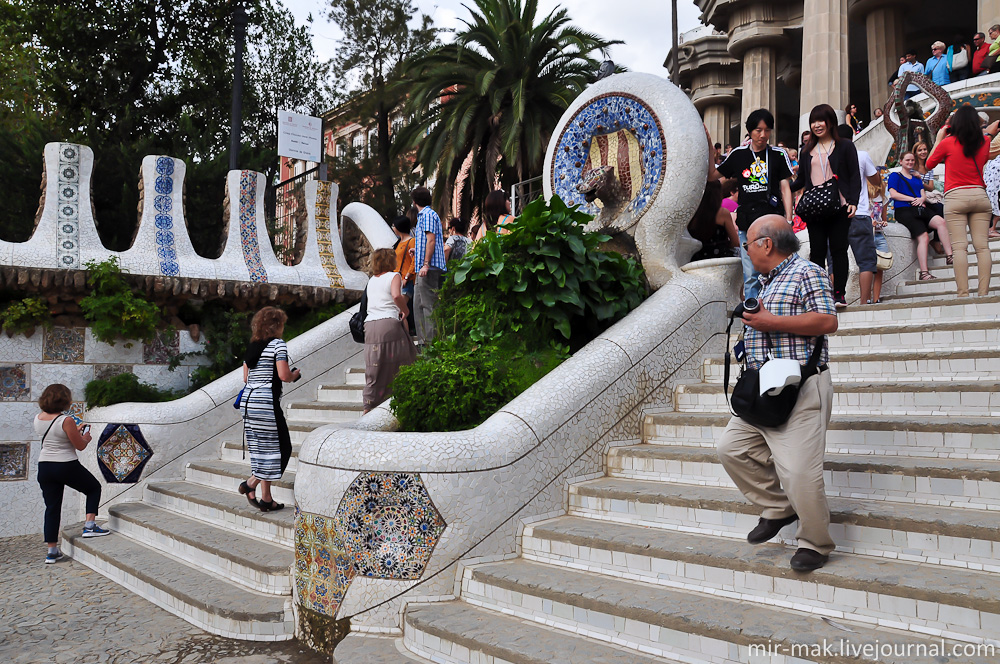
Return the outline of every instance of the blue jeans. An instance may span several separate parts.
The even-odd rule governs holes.
[[[759,280],[760,273],[755,269],[749,256],[746,250],[744,250],[742,244],[747,242],[747,238],[746,231],[738,230],[739,238],[741,243],[740,250],[744,280],[744,299],[751,298],[757,298],[762,289],[762,285]]]

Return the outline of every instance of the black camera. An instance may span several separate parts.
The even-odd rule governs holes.
[[[733,317],[738,317],[742,318],[744,313],[750,313],[752,314],[758,312],[760,308],[760,303],[758,299],[753,297],[747,299],[742,303],[738,304],[735,308],[733,313]]]
[[[301,379],[301,373],[291,382],[299,382],[297,381]],[[297,371],[297,368],[296,367],[292,367],[291,372],[293,372]]]

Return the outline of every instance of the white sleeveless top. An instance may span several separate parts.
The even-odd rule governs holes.
[[[42,420],[36,415],[33,422],[33,428],[39,436],[43,436],[38,462],[69,462],[79,460],[76,451],[62,427],[67,416],[59,415],[53,420]]]
[[[387,319],[399,319],[400,312],[391,295],[391,283],[393,278],[399,275],[395,272],[387,272],[379,276],[371,277],[366,287],[368,299],[366,322]]]

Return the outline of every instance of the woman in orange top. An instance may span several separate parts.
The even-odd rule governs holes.
[[[408,298],[408,315],[407,319],[412,333],[414,326],[412,301],[414,293],[415,267],[413,252],[416,240],[410,235],[411,223],[408,216],[398,216],[393,221],[393,230],[398,240],[395,246],[396,266],[395,270],[402,278],[401,292]]]

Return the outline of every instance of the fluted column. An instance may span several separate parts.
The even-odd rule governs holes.
[[[990,26],[1000,23],[1000,0],[979,0],[978,9],[978,22],[979,30],[985,32]]]
[[[807,127],[809,114],[812,108],[818,104],[827,103],[837,110],[839,118],[843,118],[843,110],[848,102],[849,82],[847,0],[804,0],[802,64],[800,103],[800,132]]]
[[[730,106],[726,104],[713,104],[704,108],[703,115],[703,120],[714,142],[721,143],[723,146],[730,141],[729,132],[732,121],[732,115]]]
[[[889,77],[898,69],[898,58],[905,52],[903,24],[903,8],[899,6],[888,6],[872,10],[865,18],[867,37],[868,68],[870,97],[872,108],[883,106],[890,94],[888,84]]]
[[[741,113],[741,119],[745,119],[754,110],[765,108],[776,114],[776,58],[775,47],[768,45],[750,47],[743,55],[743,89]]]

